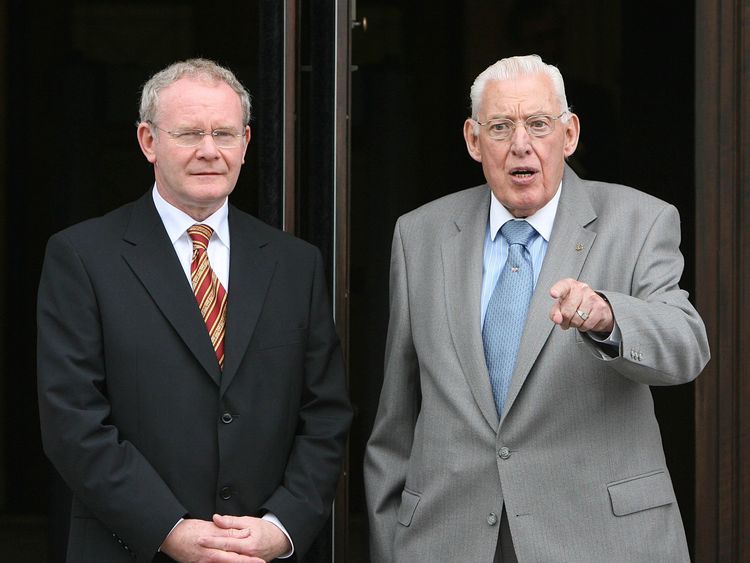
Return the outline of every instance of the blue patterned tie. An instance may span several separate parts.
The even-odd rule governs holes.
[[[502,415],[505,400],[509,387],[533,289],[533,268],[527,247],[537,233],[527,221],[512,220],[505,223],[499,231],[509,244],[509,254],[489,302],[486,313],[482,333],[485,356],[498,415]]]

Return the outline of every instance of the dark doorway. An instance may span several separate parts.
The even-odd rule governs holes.
[[[568,98],[583,123],[582,139],[574,164],[583,177],[627,183],[676,204],[681,213],[686,271],[681,285],[692,292],[694,281],[694,75],[695,3],[608,2],[552,0],[533,3],[529,9],[520,1],[479,2],[370,0],[357,2],[357,18],[368,18],[368,32],[353,34],[351,201],[350,384],[357,415],[350,442],[350,551],[342,560],[353,563],[367,561],[367,531],[360,465],[379,397],[387,319],[389,250],[393,226],[398,215],[442,195],[482,182],[481,169],[466,154],[460,128],[469,111],[468,90],[475,75],[492,62],[507,55],[536,52],[560,67],[567,81]],[[3,331],[0,395],[0,532],[4,545],[21,550],[7,555],[8,560],[46,561],[47,507],[61,500],[43,487],[49,469],[40,449],[34,375],[34,300],[44,244],[51,232],[129,201],[150,187],[151,174],[135,144],[138,89],[149,74],[172,60],[202,54],[233,68],[255,96],[254,142],[232,202],[280,226],[279,161],[256,152],[265,147],[263,128],[273,140],[280,79],[279,27],[266,24],[278,16],[274,0],[224,2],[219,10],[192,0],[155,3],[146,0],[46,2],[43,9],[22,0],[9,0],[0,21],[8,31],[2,91],[4,140],[0,169],[6,182],[0,208],[7,262],[0,305]],[[693,385],[653,390],[667,455],[691,546],[695,529]],[[316,233],[328,236],[318,215]],[[319,104],[306,107],[312,115]]]
[[[509,55],[536,53],[560,68],[566,80],[567,99],[582,121],[581,144],[571,163],[582,177],[628,184],[677,205],[682,217],[682,250],[687,262],[681,286],[693,293],[694,275],[693,81],[694,5],[690,3],[678,9],[644,2],[610,2],[551,0],[533,3],[508,1],[487,3],[438,0],[405,3],[394,0],[358,1],[357,15],[368,19],[368,32],[353,36],[351,183],[351,253],[350,372],[351,391],[358,415],[351,435],[350,484],[351,562],[367,561],[367,526],[362,479],[362,456],[375,414],[380,389],[388,312],[388,278],[391,235],[398,216],[428,201],[483,182],[480,167],[467,155],[462,135],[463,120],[470,114],[468,91],[475,76],[494,61]],[[692,551],[694,533],[694,466],[693,385],[653,390],[664,443]]]
[[[39,434],[35,372],[35,306],[37,284],[46,240],[53,233],[78,221],[102,214],[145,193],[153,185],[153,173],[140,152],[135,135],[141,84],[152,74],[174,60],[203,56],[230,67],[253,94],[253,115],[266,115],[252,123],[253,137],[244,169],[232,198],[234,204],[278,226],[278,210],[268,203],[268,193],[276,189],[277,179],[273,159],[262,156],[263,137],[273,137],[275,102],[280,96],[280,84],[268,65],[280,66],[275,39],[283,30],[273,2],[224,1],[220,10],[204,2],[188,0],[155,3],[141,0],[102,2],[77,0],[69,2],[6,2],[2,22],[7,34],[2,83],[3,123],[7,144],[3,143],[3,196],[0,200],[0,221],[3,225],[3,251],[7,257],[0,306],[3,330],[0,396],[0,535],[7,550],[2,560],[35,562],[64,560],[69,493],[42,453]]]

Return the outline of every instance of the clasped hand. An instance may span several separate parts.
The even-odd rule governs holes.
[[[244,516],[228,516],[214,515],[212,521],[185,519],[176,526],[163,543],[161,551],[177,561],[187,563],[265,563],[291,550],[289,541],[283,532],[275,525],[263,519]]]

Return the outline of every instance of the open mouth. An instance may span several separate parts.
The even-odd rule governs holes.
[[[536,170],[529,168],[515,168],[511,170],[510,174],[515,177],[521,179],[525,178],[529,178],[535,174]]]

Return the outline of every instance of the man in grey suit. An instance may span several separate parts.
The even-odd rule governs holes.
[[[578,146],[579,118],[569,110],[560,71],[535,56],[501,59],[478,76],[471,90],[472,117],[465,122],[464,135],[470,156],[482,164],[487,184],[449,195],[399,218],[392,246],[390,320],[380,405],[365,457],[365,472],[373,563],[428,561],[509,562],[689,561],[684,530],[666,463],[649,386],[687,383],[696,377],[710,358],[704,325],[678,284],[683,269],[678,212],[673,206],[628,187],[581,180],[564,162]],[[523,242],[514,241],[505,226],[529,231]],[[528,291],[511,284],[528,274]]]

